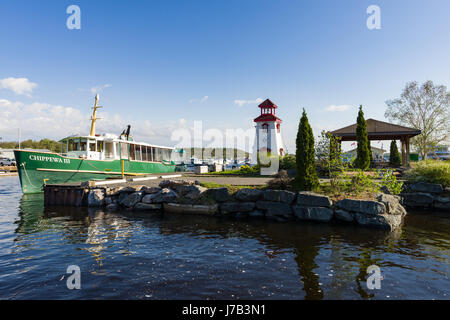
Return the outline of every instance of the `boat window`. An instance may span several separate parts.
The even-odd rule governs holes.
[[[105,158],[109,159],[114,158],[114,147],[113,142],[106,142],[105,145]]]
[[[147,147],[145,146],[141,146],[142,156],[142,161],[147,161]]]
[[[150,147],[148,147],[148,161],[154,161],[153,158],[154,152],[154,148]]]
[[[102,141],[97,141],[97,152],[103,152],[103,146],[104,142]]]
[[[128,157],[128,144],[126,143],[120,143],[121,157],[123,159],[127,159]]]
[[[76,149],[74,147],[74,141],[73,139],[69,139],[68,142],[68,151],[76,151]]]
[[[134,144],[130,144],[129,153],[129,159],[131,160],[135,160],[135,146]]]
[[[135,158],[137,161],[141,161],[142,160],[141,157],[141,146],[139,145],[135,145]]]
[[[87,151],[87,139],[80,139],[80,146],[79,151]]]
[[[89,140],[89,151],[91,151],[95,152],[96,150],[96,144],[95,140]]]
[[[157,162],[161,162],[162,161],[162,157],[161,150],[160,148],[153,148],[154,152],[154,154],[153,161]]]

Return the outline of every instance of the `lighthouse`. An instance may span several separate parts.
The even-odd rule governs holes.
[[[257,154],[261,152],[267,152],[273,155],[277,154],[280,156],[284,156],[284,151],[281,133],[281,124],[282,120],[276,116],[276,110],[278,107],[269,99],[267,99],[259,105],[260,111],[260,115],[254,119],[256,131],[255,143],[253,161],[256,162]]]

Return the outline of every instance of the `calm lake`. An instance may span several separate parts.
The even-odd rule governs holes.
[[[409,213],[401,230],[392,233],[350,226],[297,223],[287,224],[258,221],[233,221],[216,217],[136,214],[129,212],[106,213],[85,208],[43,207],[43,195],[22,195],[17,177],[1,177],[0,182],[0,299],[450,299],[450,213]],[[368,290],[366,268],[371,265],[379,265],[383,278],[380,289]],[[66,283],[69,276],[66,272],[69,265],[78,265],[81,271],[81,290],[68,290]]]

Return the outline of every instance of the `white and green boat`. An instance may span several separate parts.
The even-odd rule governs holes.
[[[175,172],[175,164],[172,160],[173,148],[134,141],[130,134],[130,126],[119,136],[112,134],[95,135],[95,126],[98,96],[96,95],[90,133],[88,136],[74,135],[60,140],[61,146],[61,153],[41,152],[26,150],[14,150],[21,185],[23,193],[40,193],[44,184],[55,184],[87,181],[92,180],[103,180],[109,178],[128,176],[141,176],[156,173]]]

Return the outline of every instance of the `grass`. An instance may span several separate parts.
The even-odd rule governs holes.
[[[238,185],[220,184],[208,182],[200,182],[201,186],[209,189],[213,188],[217,188],[226,187],[231,195],[235,193],[241,189],[264,189],[268,187],[264,185],[253,186],[245,185]]]

